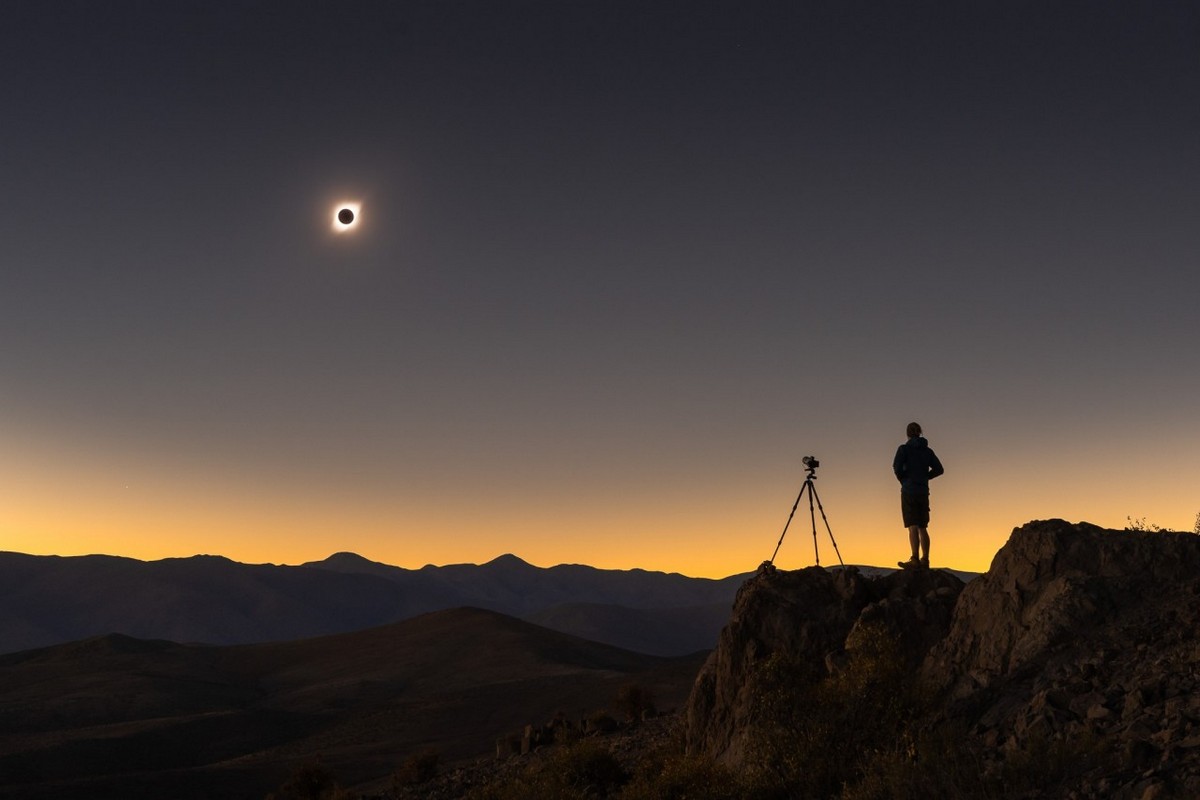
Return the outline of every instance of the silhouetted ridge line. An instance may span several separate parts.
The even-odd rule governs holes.
[[[116,632],[143,639],[232,644],[299,639],[373,627],[442,609],[473,606],[517,617],[535,615],[557,606],[582,603],[596,608],[590,619],[580,613],[559,617],[550,625],[618,646],[650,646],[655,655],[678,655],[713,646],[720,625],[707,610],[714,604],[730,605],[743,576],[712,580],[658,572],[603,570],[577,564],[538,568],[509,553],[482,565],[466,564],[411,570],[375,562],[344,551],[301,566],[241,564],[220,556],[203,555],[146,562],[114,556],[55,557],[0,553],[0,652],[12,652]],[[660,608],[695,609],[701,627],[685,624],[673,630],[653,620]],[[602,605],[631,609],[619,626],[612,615],[598,610]],[[646,627],[658,629],[656,637],[638,633]]]

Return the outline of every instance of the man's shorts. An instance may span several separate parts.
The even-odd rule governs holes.
[[[927,527],[930,521],[929,494],[913,494],[901,492],[901,504],[904,527]]]

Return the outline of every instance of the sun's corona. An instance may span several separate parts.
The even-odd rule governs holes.
[[[359,226],[361,218],[361,204],[357,202],[342,202],[335,205],[332,214],[332,228],[335,233],[350,233]]]

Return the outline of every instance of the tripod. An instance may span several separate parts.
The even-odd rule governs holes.
[[[789,527],[801,499],[807,489],[808,495],[816,565],[820,567],[820,562],[815,521],[814,500],[821,514],[823,521],[840,564],[844,567],[838,548],[819,498],[814,484],[817,461],[807,456],[804,460],[807,475],[793,506],[771,559],[767,563],[772,565]]]

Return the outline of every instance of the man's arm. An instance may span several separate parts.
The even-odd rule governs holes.
[[[940,461],[934,452],[930,449],[930,454],[931,460],[928,478],[932,479],[944,474],[944,468]]]
[[[904,474],[906,470],[905,455],[905,448],[902,444],[897,450],[893,462],[893,471],[898,481],[903,482]]]

